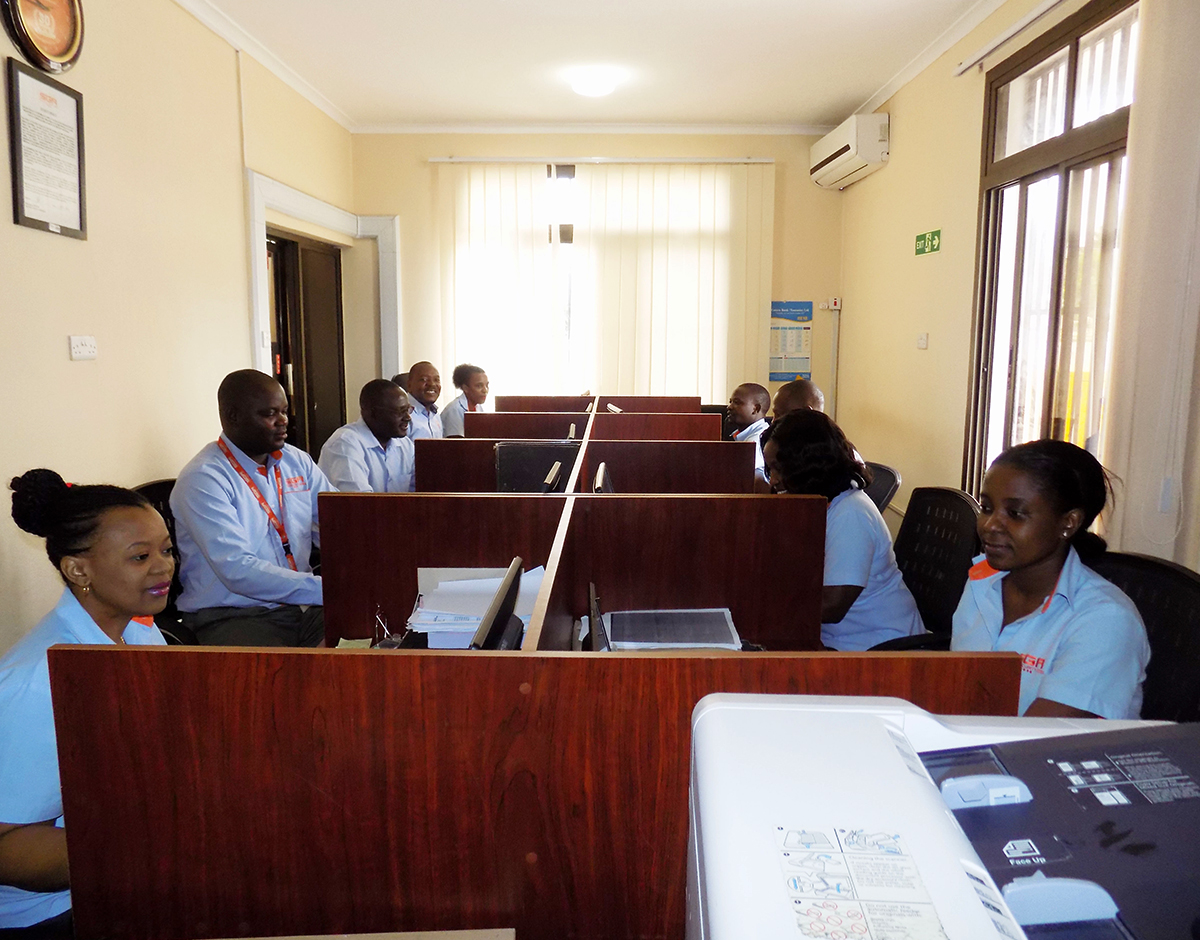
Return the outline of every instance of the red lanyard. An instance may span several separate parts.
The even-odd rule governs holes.
[[[218,445],[233,467],[249,488],[268,517],[269,521],[281,540],[282,546],[289,565],[292,570],[298,570],[284,525],[269,506],[261,492],[244,469],[236,459],[223,440],[218,439]],[[274,467],[276,486],[282,513],[284,504],[281,472],[277,463]]]

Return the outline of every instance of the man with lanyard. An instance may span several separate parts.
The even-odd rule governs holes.
[[[311,547],[319,543],[317,493],[335,489],[307,454],[286,443],[288,420],[286,395],[276,380],[256,370],[241,370],[227,375],[217,390],[222,433],[218,440],[205,446],[180,473],[169,501],[175,518],[183,591],[177,603],[185,624],[195,632],[201,643],[213,645],[321,646],[324,640],[322,581],[309,567]]]
[[[318,465],[332,484],[342,492],[409,492],[413,491],[414,459],[414,443],[406,436],[410,421],[411,406],[405,393],[390,380],[374,379],[364,384],[359,397],[361,419],[335,431],[322,447]]]
[[[411,421],[408,431],[408,437],[412,439],[425,438],[443,438],[443,430],[441,418],[438,414],[437,400],[441,392],[440,375],[436,367],[428,361],[422,361],[412,365],[409,371],[407,391],[412,407]]]

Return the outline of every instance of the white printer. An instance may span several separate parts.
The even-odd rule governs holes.
[[[687,940],[826,938],[830,940],[1017,940],[1026,936],[1002,893],[948,806],[1003,805],[1030,799],[1016,779],[988,773],[939,789],[917,753],[1153,725],[1158,723],[1093,720],[941,717],[896,698],[715,694],[700,700],[693,713]],[[1043,894],[1036,882],[1025,893]]]

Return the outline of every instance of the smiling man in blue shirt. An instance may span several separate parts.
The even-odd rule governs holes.
[[[319,492],[335,490],[308,454],[286,443],[288,420],[286,395],[276,380],[256,370],[240,370],[225,377],[217,393],[223,434],[205,447],[181,471],[169,501],[175,517],[183,590],[177,606],[201,643],[213,645],[320,646],[324,639],[322,582],[308,564],[312,546],[319,543],[317,500]]]
[[[333,485],[341,492],[412,492],[414,476],[414,443],[406,436],[410,423],[411,406],[406,393],[391,381],[377,378],[363,385],[359,398],[361,418],[335,431],[322,447],[318,465]]]

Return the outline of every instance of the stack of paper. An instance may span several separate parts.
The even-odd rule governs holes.
[[[503,579],[506,569],[479,568],[455,569],[423,568],[418,570],[419,596],[407,625],[410,630],[427,634],[429,649],[467,649]],[[528,626],[545,568],[540,566],[522,574],[514,613]]]

